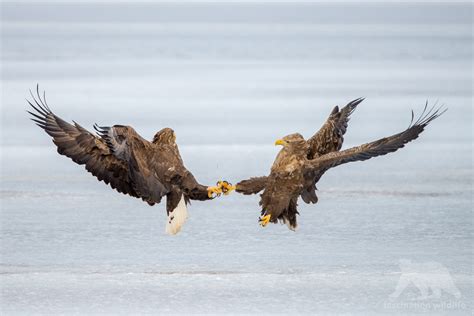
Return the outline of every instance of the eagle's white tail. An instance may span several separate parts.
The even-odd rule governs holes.
[[[168,215],[166,226],[166,232],[167,234],[174,235],[178,233],[186,220],[188,216],[187,209],[184,197],[184,195],[182,195],[180,201],[175,209],[171,212]]]

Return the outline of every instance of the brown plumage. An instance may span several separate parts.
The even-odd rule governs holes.
[[[116,125],[109,127],[94,126],[97,136],[91,133],[75,122],[71,124],[65,121],[53,113],[47,104],[44,92],[42,98],[37,87],[36,97],[30,91],[34,104],[27,100],[35,112],[27,111],[33,116],[32,120],[51,136],[59,154],[67,156],[79,165],[85,165],[86,170],[119,192],[141,199],[151,205],[158,204],[165,195],[167,199],[166,207],[168,216],[166,231],[171,234],[175,234],[179,231],[187,216],[186,206],[190,200],[209,200],[222,193],[222,186],[210,187],[199,184],[190,171],[185,168],[176,143],[174,130],[166,127],[155,134],[152,143],[143,138],[130,126]]]
[[[408,128],[402,132],[367,144],[340,151],[350,115],[363,99],[359,98],[351,102],[341,109],[336,106],[320,130],[307,141],[298,133],[292,134],[276,141],[276,145],[283,145],[274,162],[269,176],[256,177],[241,181],[236,186],[236,191],[243,194],[255,194],[263,190],[260,202],[262,208],[260,220],[263,227],[269,222],[275,223],[279,220],[287,224],[290,229],[294,230],[297,226],[297,200],[300,195],[305,203],[315,203],[319,200],[316,195],[316,184],[324,173],[331,168],[349,162],[366,160],[378,156],[393,152],[403,147],[407,143],[417,138],[427,125],[446,111],[440,108],[427,110],[427,103],[418,120],[414,122],[414,116],[412,111],[412,120]]]

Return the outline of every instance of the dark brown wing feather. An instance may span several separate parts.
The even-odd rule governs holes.
[[[49,134],[53,138],[53,142],[56,144],[58,153],[68,157],[78,164],[85,165],[86,170],[98,178],[99,181],[103,181],[119,192],[138,198],[140,197],[133,187],[128,175],[128,167],[126,163],[116,158],[110,150],[104,140],[92,134],[78,124],[74,122],[74,125],[68,123],[57,116],[48,108],[44,93],[42,100],[37,87],[37,99],[32,95],[35,106],[29,100],[28,102],[37,113],[27,111],[33,116],[32,120]]]
[[[168,193],[171,188],[172,174],[167,174],[166,170],[168,169],[166,162],[173,161],[173,156],[159,149],[154,145],[144,139],[130,126],[116,125],[109,127],[100,127],[96,125],[95,128],[99,133],[107,145],[111,153],[118,159],[126,163],[128,168],[128,175],[133,188],[138,195],[145,201],[152,205],[160,202],[162,197]],[[179,169],[179,160],[175,160],[174,168]]]
[[[176,206],[183,194],[187,204],[190,200],[208,200],[213,198],[208,196],[207,186],[199,184],[192,174],[185,168],[177,146],[174,141],[174,132],[167,127],[156,134],[152,143],[145,140],[131,127],[116,125],[112,127],[96,127],[111,151],[118,158],[127,162],[130,176],[134,190],[146,201],[150,204],[159,203],[164,195],[168,195],[168,207]]]
[[[333,152],[322,156],[308,162],[308,172],[324,173],[327,169],[346,163],[356,161],[363,161],[378,156],[384,155],[393,152],[403,147],[409,142],[417,138],[427,125],[446,111],[441,108],[427,110],[427,103],[424,109],[418,120],[413,123],[413,111],[412,114],[412,120],[409,127],[403,132],[369,143],[338,152]]]
[[[344,139],[343,137],[346,131],[350,116],[357,106],[359,104],[365,99],[363,98],[359,98],[350,102],[340,110],[338,106],[333,109],[327,120],[319,131],[312,137],[308,140],[309,148],[307,158],[311,160],[315,158],[341,149]],[[316,192],[316,185],[323,173],[316,173],[312,174],[308,173],[306,176],[306,186],[301,194],[302,199],[306,203],[317,203],[318,199]]]
[[[265,188],[268,178],[267,176],[263,176],[261,177],[253,177],[249,179],[241,181],[240,182],[236,184],[236,192],[247,195],[254,194],[256,194]]]
[[[340,150],[343,142],[343,136],[347,129],[349,118],[352,113],[360,103],[365,99],[363,98],[359,98],[350,102],[340,110],[338,106],[335,107],[326,121],[319,131],[308,140],[309,148],[308,155],[308,159],[313,159],[317,157],[331,152]]]

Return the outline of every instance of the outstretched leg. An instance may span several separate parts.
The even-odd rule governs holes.
[[[216,186],[206,186],[199,184],[192,174],[188,173],[183,180],[181,184],[182,189],[188,199],[195,200],[200,200],[202,201],[212,199],[219,196],[223,193],[228,194],[236,188],[226,181],[218,181]]]

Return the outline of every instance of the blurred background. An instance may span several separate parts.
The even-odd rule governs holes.
[[[462,294],[462,307],[441,311],[463,314],[471,308],[472,296],[472,3],[444,2],[373,2],[299,3],[263,2],[217,3],[50,2],[1,2],[1,247],[2,309],[4,313],[264,313],[418,313],[423,308],[387,308],[388,296],[393,292],[400,275],[399,260],[405,258],[418,262],[434,261],[446,265]],[[179,236],[165,236],[165,205],[150,207],[143,202],[118,194],[63,156],[58,155],[49,137],[28,119],[26,99],[37,84],[45,91],[50,106],[63,120],[75,120],[83,126],[128,124],[149,140],[162,127],[173,127],[185,164],[202,183],[211,185],[220,178],[235,182],[248,177],[267,174],[278,149],[272,145],[277,138],[296,131],[309,138],[322,125],[333,107],[362,96],[367,98],[352,115],[344,148],[400,132],[410,124],[411,109],[420,114],[426,101],[444,105],[450,110],[430,125],[421,137],[399,152],[365,162],[345,165],[328,172],[318,184],[320,203],[309,206],[300,201],[300,227],[296,233],[274,224],[262,230],[256,223],[259,214],[258,197],[233,195],[205,203],[195,202],[189,209],[190,217]],[[420,295],[413,286],[398,299],[405,303]],[[438,302],[451,302],[455,298],[446,293]]]

